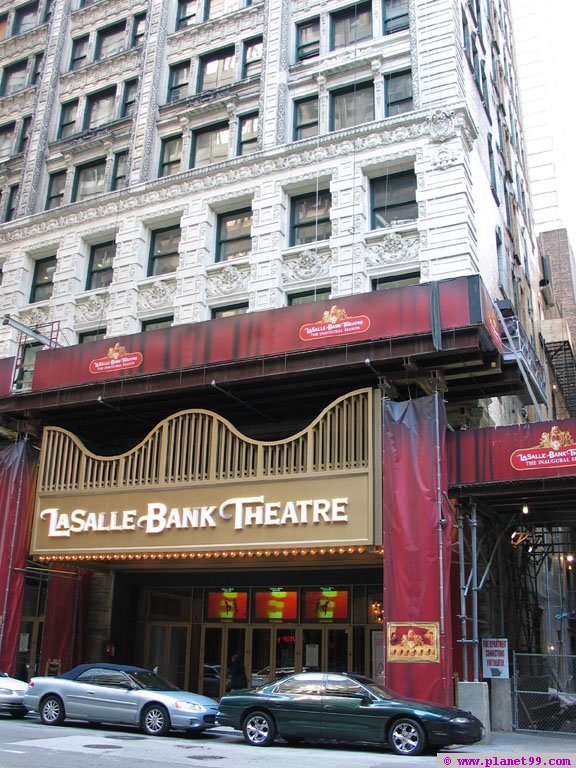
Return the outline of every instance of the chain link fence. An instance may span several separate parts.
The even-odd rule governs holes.
[[[576,734],[576,656],[514,653],[513,662],[514,677],[513,704],[515,726],[516,730],[543,731]]]

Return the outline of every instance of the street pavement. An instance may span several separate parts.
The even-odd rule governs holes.
[[[547,755],[570,758],[570,763],[558,763],[576,766],[576,737],[557,734],[492,732],[489,743],[441,750],[437,756],[433,753],[413,758],[404,758],[378,746],[330,744],[287,745],[279,739],[269,748],[257,748],[246,745],[240,733],[228,728],[217,728],[198,736],[171,734],[166,738],[149,737],[133,729],[72,723],[59,727],[43,726],[36,717],[28,716],[24,721],[12,721],[8,718],[0,718],[0,768],[124,768],[131,763],[148,768],[158,768],[186,766],[190,768],[269,768],[272,762],[279,768],[405,768],[432,768],[440,765],[456,767],[460,758],[468,755],[482,759],[482,766],[498,766],[495,757],[525,756],[527,765],[539,765],[536,761],[529,763],[527,759]]]

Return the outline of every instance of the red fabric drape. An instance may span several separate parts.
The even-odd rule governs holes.
[[[383,607],[385,643],[390,632],[400,623],[407,632],[411,626],[418,630],[418,623],[432,623],[436,638],[433,648],[439,660],[430,662],[418,660],[430,650],[408,650],[391,654],[387,644],[385,650],[385,683],[401,695],[452,704],[452,660],[450,606],[450,537],[452,520],[448,504],[444,502],[447,486],[445,452],[446,419],[443,403],[439,397],[433,396],[405,402],[383,401],[383,490],[384,594]],[[442,517],[444,522],[440,530],[439,521]],[[400,640],[395,632],[393,642]]]
[[[38,455],[28,441],[22,440],[8,447],[0,453],[0,669],[14,675],[18,648],[26,563],[28,551],[32,510],[38,461]]]
[[[57,668],[62,672],[69,670],[73,665],[77,637],[78,617],[78,607],[80,603],[80,575],[77,569],[59,567],[50,576],[46,603],[42,645],[39,674],[46,674],[49,661],[55,663]]]

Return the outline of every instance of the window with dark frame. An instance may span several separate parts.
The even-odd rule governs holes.
[[[142,44],[146,30],[146,23],[147,17],[145,12],[134,15],[132,22],[131,47],[134,48],[139,46]]]
[[[331,197],[329,190],[319,190],[302,195],[295,196],[291,200],[291,212],[290,245],[295,246],[329,239],[331,235],[331,223],[330,219]]]
[[[78,334],[78,343],[82,344],[100,340],[106,337],[107,328],[103,328],[90,331],[86,331]]]
[[[150,254],[148,272],[148,276],[154,276],[176,272],[179,262],[179,255],[178,250],[180,241],[181,233],[180,227],[178,225],[157,230],[152,233]]]
[[[404,287],[420,284],[420,270],[415,271],[379,277],[372,280],[372,290],[377,291],[387,290],[391,288]]]
[[[298,140],[316,136],[318,135],[319,127],[319,103],[318,94],[310,97],[305,98],[295,101],[294,108],[294,139]]]
[[[224,124],[215,125],[202,130],[193,132],[192,141],[192,150],[191,165],[196,168],[205,166],[222,161],[227,159],[229,146],[229,123],[222,123]]]
[[[246,314],[248,310],[248,303],[239,303],[239,304],[224,306],[225,307],[213,308],[211,311],[211,318],[216,319],[240,315]]]
[[[113,276],[113,262],[116,251],[116,243],[113,241],[91,246],[90,253],[90,258],[87,276],[86,290],[90,290],[107,287],[111,284]]]
[[[32,117],[29,115],[24,117],[22,121],[18,143],[17,151],[20,155],[26,151],[28,145],[31,126],[32,121]]]
[[[40,78],[42,71],[44,60],[44,53],[38,53],[34,56],[30,79],[30,84],[33,85],[37,84],[37,83]]]
[[[15,218],[19,192],[19,184],[9,186],[7,201],[6,206],[6,210],[4,219],[6,222],[11,221]]]
[[[409,28],[409,0],[384,0],[384,34],[391,34],[395,32]]]
[[[252,250],[252,239],[251,235],[252,219],[252,208],[244,208],[235,211],[219,214],[217,222],[217,234],[216,261],[228,261],[249,256]]]
[[[2,83],[0,91],[0,96],[7,96],[19,92],[27,87],[27,71],[28,63],[26,59],[12,64],[5,67],[3,71]]]
[[[318,16],[314,18],[300,23],[296,25],[296,61],[298,62],[319,56],[320,50],[320,20]]]
[[[199,85],[198,91],[212,90],[231,84],[234,80],[234,48],[229,48],[201,57],[200,62]]]
[[[374,88],[373,81],[361,83],[355,83],[348,87],[333,91],[331,95],[331,113],[330,117],[331,125],[331,130],[338,130],[366,123],[374,120]]]
[[[412,71],[407,69],[407,71],[397,72],[386,75],[384,79],[385,89],[385,106],[386,116],[391,116],[405,113],[413,109]]]
[[[66,182],[66,171],[60,171],[49,174],[49,178],[45,210],[50,210],[61,206],[63,203],[64,194]]]
[[[95,60],[100,60],[117,54],[125,49],[126,21],[123,21],[97,31],[95,54]]]
[[[250,0],[207,0],[206,20],[217,18],[240,9],[246,6],[250,5]]]
[[[372,38],[372,15],[371,2],[364,2],[349,7],[337,12],[331,14],[331,50],[333,50],[352,45]]]
[[[190,61],[188,60],[171,66],[169,70],[168,86],[167,103],[175,102],[184,98],[188,95],[190,68]]]
[[[86,109],[84,121],[84,129],[92,129],[109,123],[113,121],[115,116],[116,88],[112,87],[94,94],[90,94],[87,98]]]
[[[47,300],[51,298],[53,291],[53,283],[57,262],[56,256],[46,257],[35,262],[30,298],[30,303]]]
[[[318,289],[292,294],[288,296],[288,305],[291,306],[312,303],[329,299],[331,291],[330,288],[320,288]]]
[[[246,155],[257,151],[258,147],[258,123],[259,117],[257,112],[253,114],[246,115],[239,117],[238,150],[238,156]]]
[[[76,122],[78,107],[78,101],[77,99],[61,105],[61,111],[58,137],[59,139],[68,137],[72,135],[76,132]]]
[[[133,79],[125,82],[123,88],[121,115],[122,118],[129,117],[135,114],[136,108],[136,103],[138,87],[138,79]]]
[[[8,18],[8,13],[0,14],[0,41],[5,40],[7,36]]]
[[[76,167],[72,200],[72,202],[78,202],[102,193],[105,191],[104,185],[105,181],[106,162],[105,157],[87,164]]]
[[[165,328],[171,328],[174,322],[174,315],[160,318],[145,320],[142,321],[142,332],[148,332],[157,330]]]
[[[128,151],[122,151],[115,153],[114,157],[111,184],[111,190],[113,191],[123,189],[127,186],[127,167]]]
[[[37,26],[38,14],[38,2],[34,2],[16,8],[14,15],[13,31],[12,34],[17,35],[22,34],[33,29]]]
[[[72,50],[70,64],[70,70],[72,71],[80,69],[88,64],[89,35],[85,35],[72,41]]]
[[[0,126],[0,161],[7,159],[12,155],[13,151],[15,128],[15,121],[6,125]]]
[[[178,2],[176,26],[176,30],[184,29],[196,23],[197,4],[197,0],[179,0]]]
[[[158,173],[159,177],[169,176],[180,172],[181,168],[182,142],[182,134],[167,138],[161,139],[161,147],[159,169]]]
[[[386,228],[398,223],[416,220],[418,216],[418,208],[416,200],[416,176],[414,171],[406,171],[378,178],[372,179],[371,184],[372,210],[372,229]]]
[[[263,41],[261,36],[244,42],[243,51],[243,78],[253,77],[259,75],[260,75],[262,67],[262,59]]]

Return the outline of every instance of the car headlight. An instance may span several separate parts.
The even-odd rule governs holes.
[[[14,692],[10,689],[4,688],[0,688],[0,694],[5,695],[5,694],[10,695]]]
[[[197,703],[185,701],[175,701],[175,708],[181,710],[191,712],[197,712],[204,711],[204,707]]]
[[[450,722],[454,724],[460,725],[467,724],[471,722],[469,718],[460,716],[450,718]]]

